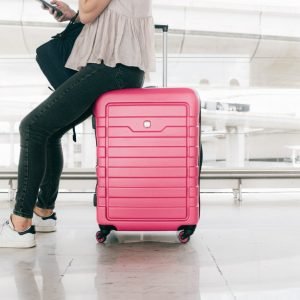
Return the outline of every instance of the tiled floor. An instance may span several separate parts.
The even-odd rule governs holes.
[[[72,299],[130,300],[175,299],[194,300],[198,299],[217,300],[238,299],[289,300],[300,299],[300,194],[254,194],[244,195],[244,202],[242,206],[233,205],[232,196],[205,194],[202,197],[201,223],[189,244],[182,245],[177,242],[175,233],[118,233],[112,234],[105,245],[97,244],[95,239],[96,225],[94,208],[91,203],[91,195],[76,195],[77,201],[68,200],[71,196],[60,196],[57,207],[59,221],[57,233],[37,234],[38,247],[32,249],[22,250],[0,249],[0,299],[49,300]],[[0,201],[0,219],[7,217],[9,210],[8,201]],[[79,196],[83,201],[78,201]]]

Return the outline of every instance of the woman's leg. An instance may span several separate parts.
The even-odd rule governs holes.
[[[47,199],[56,199],[58,191],[59,182],[54,182],[56,178],[59,178],[62,172],[63,166],[63,154],[61,142],[61,139],[55,137],[57,136],[61,136],[70,129],[74,126],[82,122],[85,118],[86,113],[84,113],[82,117],[69,127],[65,130],[61,130],[53,136],[48,139],[46,155],[47,155],[46,162],[46,167],[41,185],[40,186],[38,197],[39,200],[34,210],[39,216],[46,217],[51,215],[54,209],[47,209],[48,205]],[[61,60],[54,60],[55,65],[51,64],[41,63],[37,54],[36,59],[46,77],[54,89],[57,89],[58,87],[72,76],[78,72],[64,67],[65,62],[65,58],[61,58]],[[51,163],[56,160],[55,164]],[[43,56],[45,58],[45,52]]]
[[[14,210],[14,216],[18,216],[24,219],[31,219],[39,188],[44,176],[47,160],[47,145],[49,138],[59,131],[62,128],[69,126],[91,107],[96,99],[102,94],[111,90],[129,87],[140,87],[143,81],[144,73],[138,69],[118,65],[114,68],[107,67],[103,64],[90,64],[73,76],[63,84],[47,99],[23,119],[20,125],[21,143],[21,149],[18,178],[18,188],[16,198],[16,204]]]
[[[81,123],[89,117],[92,113],[92,107],[90,107],[82,116],[70,125],[60,130],[48,139],[47,150],[46,169],[43,178],[39,191],[38,196],[38,200],[36,204],[35,210],[38,215],[47,216],[51,214],[54,208],[55,201],[57,197],[59,185],[60,178],[63,168],[63,153],[62,149],[61,140],[62,136],[67,132],[73,127]]]

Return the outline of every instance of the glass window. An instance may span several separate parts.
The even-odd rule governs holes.
[[[287,0],[283,2],[278,0],[219,0],[215,1],[201,0],[153,0],[153,13],[155,23],[168,24],[170,29],[168,36],[168,86],[191,87],[199,93],[202,109],[202,141],[204,152],[204,168],[297,168],[300,163],[300,105],[300,46],[299,39],[300,35],[299,16],[294,12],[300,9],[300,1]],[[24,1],[24,8],[19,0],[0,1],[0,39],[7,42],[0,47],[0,125],[2,157],[7,155],[4,165],[15,166],[18,160],[19,150],[19,124],[23,117],[50,94],[49,85],[35,61],[35,49],[63,28],[66,24],[59,24],[34,1]],[[63,140],[66,165],[72,167],[79,164],[73,161],[80,156],[82,167],[93,167],[95,159],[87,150],[95,146],[95,136],[88,119],[84,125],[75,126],[80,144],[73,145],[70,131],[67,138]],[[157,60],[157,72],[149,74],[144,85],[162,86],[162,34],[158,30],[155,35],[155,41]],[[77,1],[73,0],[68,2],[72,7],[77,8]],[[14,124],[11,129],[10,122]]]
[[[0,133],[9,133],[10,131],[10,126],[9,122],[1,122],[0,120]]]
[[[9,159],[11,156],[10,149],[10,145],[6,143],[1,143],[0,152],[0,168],[3,167],[9,167],[10,165],[10,159]]]

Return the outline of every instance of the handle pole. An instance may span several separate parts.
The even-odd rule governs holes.
[[[167,44],[168,36],[168,25],[155,25],[155,29],[159,29],[163,31],[163,60],[162,65],[163,71],[162,69],[163,83],[163,87],[167,87],[168,67],[168,42]]]

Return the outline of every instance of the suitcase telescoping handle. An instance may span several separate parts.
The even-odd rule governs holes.
[[[168,31],[169,28],[168,25],[164,25],[157,24],[155,25],[155,29],[157,29],[162,30],[163,34],[163,87],[167,87],[167,59],[168,49],[167,45]]]

